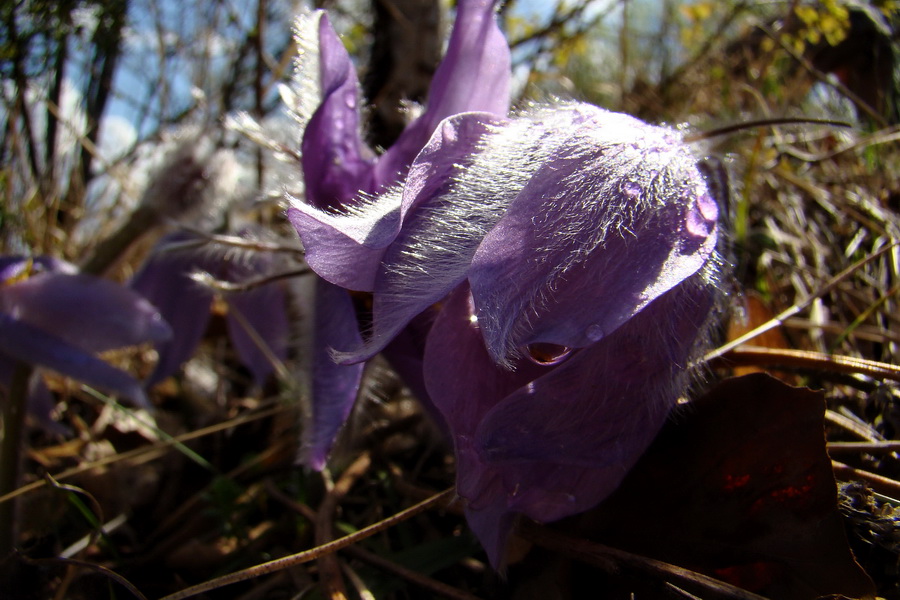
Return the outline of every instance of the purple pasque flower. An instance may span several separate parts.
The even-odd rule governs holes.
[[[424,112],[407,126],[397,141],[379,157],[365,145],[360,135],[359,84],[354,65],[323,10],[299,19],[297,27],[297,44],[301,48],[300,67],[295,77],[295,92],[289,101],[297,118],[305,125],[301,147],[306,203],[321,208],[342,209],[355,202],[361,193],[372,194],[402,178],[411,162],[428,141],[437,126],[443,119],[462,112],[481,111],[504,115],[509,111],[510,55],[506,41],[496,24],[495,13],[496,0],[461,0],[458,4],[455,23],[444,58],[435,73]],[[311,101],[316,106],[307,122],[305,113],[311,109],[298,106]],[[311,84],[317,84],[313,90],[308,89]]]
[[[142,406],[148,405],[141,384],[128,374],[111,366],[94,355],[100,352],[147,342],[160,342],[171,336],[170,328],[152,305],[133,291],[109,281],[78,273],[77,268],[66,262],[46,257],[0,256],[0,386],[9,388],[16,363],[25,363],[52,370],[106,391],[118,394]],[[46,421],[51,409],[49,396],[41,384],[32,384],[31,411]]]
[[[159,359],[156,369],[147,380],[147,385],[152,385],[175,373],[193,354],[203,337],[210,319],[214,290],[196,280],[195,275],[202,273],[218,280],[237,284],[254,281],[275,273],[277,262],[271,253],[239,251],[235,248],[218,247],[199,234],[183,231],[165,236],[154,248],[149,258],[128,285],[155,305],[172,327],[173,333],[170,339],[157,344]],[[274,360],[283,361],[287,355],[289,328],[287,309],[287,295],[283,282],[273,281],[226,294],[228,308],[226,323],[230,339],[239,358],[252,374],[256,385],[262,386],[275,367]]]
[[[410,167],[404,183],[359,204],[348,214],[335,214],[295,204],[293,217],[313,269],[336,286],[373,293],[373,323],[364,344],[335,348],[339,363],[362,362],[388,346],[418,316],[438,305],[436,318],[427,335],[421,369],[428,396],[445,420],[456,447],[458,493],[467,500],[467,517],[495,565],[502,564],[507,538],[517,513],[542,521],[556,520],[594,506],[614,490],[654,437],[685,386],[688,363],[696,356],[715,302],[717,208],[690,151],[676,131],[588,105],[571,103],[534,108],[508,119],[485,113],[465,113],[445,119]]]
[[[495,19],[496,0],[460,0],[445,57],[434,75],[425,112],[409,124],[397,141],[380,156],[365,146],[360,135],[359,87],[354,65],[322,10],[297,21],[297,43],[301,50],[301,65],[295,77],[294,89],[285,95],[294,115],[305,126],[301,148],[305,190],[303,201],[293,199],[287,214],[298,230],[322,227],[315,217],[310,218],[306,209],[325,209],[333,212],[352,211],[365,195],[373,195],[403,179],[412,163],[443,119],[464,112],[481,111],[502,116],[509,111],[510,51]],[[312,391],[312,422],[305,428],[304,461],[312,467],[322,469],[336,434],[351,410],[362,373],[362,364],[344,365],[334,363],[328,349],[354,347],[362,344],[351,300],[344,289],[358,289],[343,282],[356,271],[373,272],[368,246],[380,247],[390,239],[406,208],[383,204],[386,208],[377,232],[366,229],[367,240],[341,246],[350,253],[337,261],[329,254],[319,261],[317,244],[306,247],[307,259],[325,277],[316,288],[315,351]],[[424,393],[421,374],[422,343],[413,339],[399,339],[386,352],[394,365],[420,393]]]

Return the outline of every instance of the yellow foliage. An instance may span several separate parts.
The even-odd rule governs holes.
[[[845,6],[836,0],[825,0],[812,4],[797,5],[794,10],[795,14],[805,26],[796,32],[795,39],[785,45],[796,49],[803,46],[796,42],[800,41],[815,45],[819,43],[823,37],[829,45],[835,46],[845,39],[850,26],[849,17],[849,12]]]

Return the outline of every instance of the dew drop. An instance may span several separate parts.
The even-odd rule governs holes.
[[[631,198],[635,198],[641,195],[641,186],[637,182],[631,181],[626,181],[622,186],[622,190],[625,195]]]
[[[596,342],[602,339],[606,335],[601,325],[597,324],[592,324],[586,330],[585,334],[590,341]]]
[[[708,194],[702,194],[697,200],[697,205],[700,212],[704,219],[711,222],[716,221],[718,217],[718,207],[714,199]]]
[[[706,219],[701,208],[697,206],[689,208],[686,217],[686,228],[689,234],[699,237],[708,237],[714,228],[714,221],[710,221]]]
[[[534,363],[540,365],[554,365],[558,364],[564,360],[572,353],[572,349],[561,345],[543,342],[538,342],[527,345],[526,349],[526,356]]]

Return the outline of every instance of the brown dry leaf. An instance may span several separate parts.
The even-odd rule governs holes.
[[[727,341],[732,341],[768,322],[774,318],[775,314],[760,296],[753,292],[749,292],[741,298],[741,309],[729,320],[727,335]],[[791,348],[780,326],[759,335],[751,340],[749,344],[760,347],[778,349],[786,349]],[[751,373],[766,372],[765,368],[754,366],[742,366],[734,368],[733,373],[736,376],[746,375]],[[773,374],[786,381],[793,383],[795,380],[793,375],[778,372]]]
[[[728,379],[677,414],[625,481],[620,489],[580,525],[596,533],[590,536],[604,544],[692,569],[773,599],[796,600],[838,594],[854,598],[873,596],[874,584],[852,557],[837,508],[836,484],[825,446],[823,425],[824,403],[822,394],[801,388],[793,388],[763,373]]]
[[[775,315],[771,309],[757,293],[751,291],[742,296],[740,314],[733,316],[728,323],[727,341],[736,339],[745,334],[770,321]],[[762,347],[784,349],[790,347],[780,327],[765,332],[754,338],[751,344]]]

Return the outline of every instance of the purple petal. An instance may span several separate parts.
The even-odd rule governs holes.
[[[304,428],[303,462],[316,470],[323,468],[337,433],[346,420],[355,401],[364,364],[347,365],[336,365],[329,348],[355,346],[362,342],[356,323],[355,310],[348,292],[321,280],[317,280],[315,304],[312,404],[313,418]]]
[[[712,308],[714,291],[690,280],[668,292],[601,342],[574,355],[572,359],[504,399],[485,416],[474,439],[484,469],[503,479],[506,498],[480,498],[484,503],[504,502],[509,509],[542,521],[552,521],[593,507],[613,491],[654,438],[685,385],[687,364]]]
[[[574,348],[588,346],[610,334],[654,300],[698,270],[709,258],[715,244],[715,210],[693,156],[673,131],[648,125],[628,116],[581,105],[560,112],[559,118],[570,120],[569,127],[558,129],[566,138],[543,161],[496,227],[485,237],[474,258],[470,279],[480,321],[491,353],[498,362],[507,362],[525,345],[541,342]]]
[[[452,434],[457,460],[457,492],[471,503],[467,513],[471,526],[496,566],[500,565],[512,516],[503,503],[493,504],[481,499],[491,497],[490,489],[496,488],[495,498],[503,498],[506,492],[501,487],[502,481],[483,466],[474,443],[475,433],[484,415],[511,393],[547,372],[546,368],[522,361],[515,370],[503,369],[494,364],[485,347],[481,333],[474,319],[474,310],[467,284],[462,284],[445,300],[428,336],[424,358],[425,383],[434,406],[442,416]]]
[[[370,345],[365,350],[351,349],[360,353],[352,360],[361,360],[378,352],[407,322],[445,294],[462,279],[469,260],[458,253],[461,247],[449,248],[444,244],[466,236],[466,229],[479,228],[465,240],[469,257],[473,254],[479,239],[499,217],[498,209],[484,216],[494,199],[466,196],[447,198],[452,189],[453,176],[468,160],[479,143],[501,120],[482,113],[467,113],[445,120],[413,163],[404,187],[395,189],[367,204],[356,207],[351,214],[334,215],[296,202],[288,213],[304,244],[308,264],[323,278],[338,286],[359,291],[375,290],[375,328]],[[388,306],[384,308],[385,296],[393,296],[398,288],[402,288],[397,301],[404,305],[402,312],[387,299]],[[420,264],[397,274],[392,270],[412,264],[407,258],[411,253]],[[453,259],[453,272],[441,271],[441,257]],[[417,295],[413,290],[418,287],[426,288]],[[476,209],[474,216],[463,212]]]
[[[49,433],[59,435],[65,435],[70,433],[69,429],[53,419],[52,413],[55,407],[55,400],[39,375],[33,373],[29,382],[27,405],[27,413],[34,418],[39,426]],[[14,374],[15,362],[0,353],[0,387],[10,388]],[[0,388],[0,402],[7,401],[3,396],[3,392]]]
[[[158,342],[171,337],[171,331],[155,308],[146,300],[127,288],[109,281],[86,275],[73,275],[48,272],[33,276],[14,284],[0,287],[0,310],[20,321],[52,333],[70,344],[93,353],[149,341]]]
[[[542,367],[520,360],[512,371],[496,367],[485,347],[464,285],[449,297],[430,332],[425,357],[426,381],[432,400],[449,424],[457,449],[457,491],[466,501],[471,526],[489,552],[493,565],[500,565],[507,529],[503,524],[515,512],[543,521],[555,520],[591,508],[611,493],[654,437],[683,387],[685,368],[712,308],[713,290],[700,273],[660,297],[623,326],[593,346],[577,351],[560,364]]]
[[[456,18],[445,56],[437,70],[431,84],[426,111],[406,128],[398,140],[380,159],[376,169],[379,183],[390,183],[401,173],[426,142],[441,121],[456,114],[477,111],[505,118],[509,109],[510,95],[511,61],[509,47],[496,22],[494,0],[461,0],[458,4]]]
[[[287,301],[283,286],[277,283],[270,283],[255,289],[231,295],[227,298],[229,309],[227,320],[229,336],[242,363],[249,368],[257,385],[261,386],[274,368],[270,355],[276,359],[283,361],[287,358],[289,323],[286,309]],[[265,344],[268,354],[260,348],[260,343]],[[253,331],[252,335],[247,330],[248,325]]]
[[[327,16],[323,12],[319,22],[320,77],[323,101],[310,120],[304,132],[301,149],[307,202],[320,208],[339,207],[349,202],[361,192],[376,192],[373,175],[374,159],[360,140],[358,99],[359,87],[355,69],[345,48],[331,26]]]
[[[401,202],[402,226],[393,242],[385,249],[374,283],[373,328],[366,346],[338,355],[341,362],[365,360],[383,349],[414,317],[445,296],[465,278],[471,259],[480,241],[502,215],[510,196],[500,193],[485,195],[467,185],[467,180],[485,175],[484,166],[479,164],[480,155],[471,153],[486,137],[490,137],[502,120],[483,113],[468,113],[449,118],[443,122],[410,169]]]
[[[157,308],[173,330],[173,339],[156,345],[159,357],[156,369],[147,380],[147,386],[152,385],[177,372],[181,365],[191,357],[203,336],[210,318],[211,292],[189,277],[198,269],[197,252],[192,250],[164,250],[168,243],[174,243],[181,238],[171,237],[159,244],[154,253],[130,283],[130,287],[145,297]]]
[[[400,198],[393,194],[379,196],[378,201],[361,205],[353,214],[337,214],[321,211],[300,202],[293,202],[287,213],[288,218],[300,237],[305,250],[307,264],[323,279],[344,288],[359,291],[371,291],[385,248],[394,238],[400,226],[399,213]]]
[[[425,346],[429,331],[436,315],[434,311],[426,311],[415,318],[385,347],[382,353],[393,369],[401,378],[413,394],[430,410],[431,406],[424,380],[423,365]],[[437,422],[441,423],[442,417],[434,411],[431,411]]]
[[[13,256],[0,256],[0,285],[5,283],[12,284],[10,280],[22,276],[29,276],[44,272],[50,272],[72,274],[78,274],[78,268],[74,265],[65,261],[46,256],[28,257],[15,255]]]
[[[466,520],[470,528],[474,532],[485,551],[492,566],[498,571],[502,572],[506,566],[506,557],[509,538],[515,524],[515,514],[500,505],[496,505],[477,510],[465,509]]]
[[[113,367],[63,339],[4,313],[0,313],[0,352],[11,359],[48,368],[97,388],[110,392],[119,394],[142,406],[149,405],[139,382],[126,373]]]
[[[513,369],[505,369],[495,364],[486,350],[481,331],[474,313],[474,308],[468,286],[464,282],[441,303],[439,312],[429,332],[424,355],[424,368],[425,383],[434,402],[454,432],[474,432],[485,414],[505,397],[534,379],[545,374],[548,369],[523,360]]]

